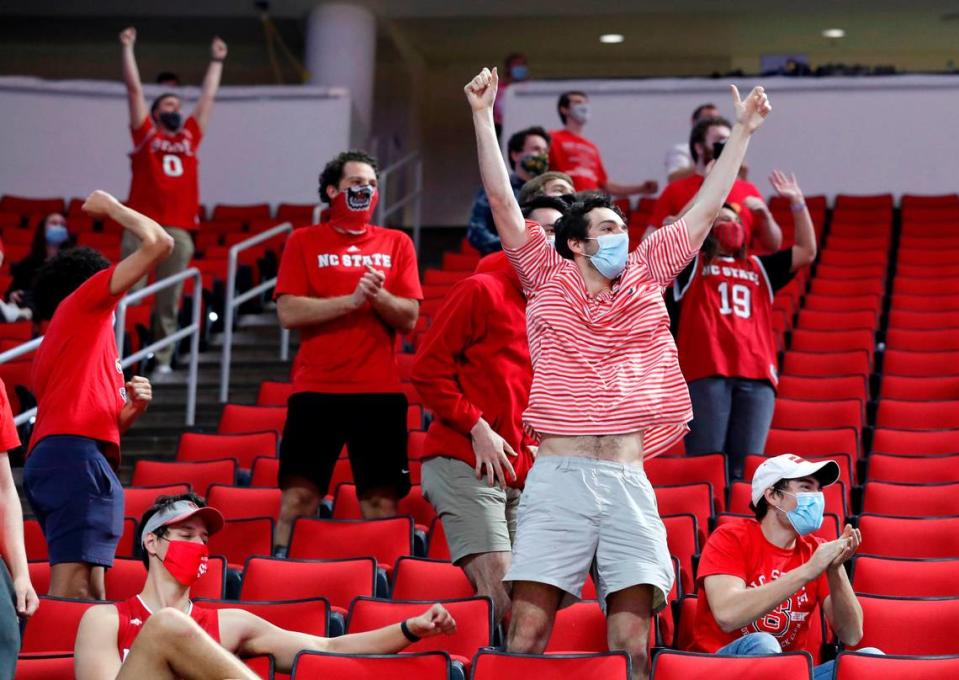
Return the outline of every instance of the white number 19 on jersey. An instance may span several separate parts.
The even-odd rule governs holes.
[[[751,291],[747,286],[740,284],[732,284],[732,307],[730,306],[729,283],[725,281],[719,284],[718,289],[721,297],[720,314],[727,315],[732,313],[741,318],[748,319],[751,315]]]

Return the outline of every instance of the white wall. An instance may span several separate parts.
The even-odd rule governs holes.
[[[324,164],[337,153],[348,148],[350,124],[350,98],[344,90],[307,86],[261,86],[253,87],[221,87],[204,140],[200,148],[200,199],[204,204],[270,202],[316,202],[319,174]],[[30,78],[0,78],[0,193],[33,196],[81,196],[100,187],[125,200],[130,182],[129,153],[131,146],[125,91],[121,83],[78,81],[51,82]],[[190,111],[198,93],[197,88],[181,88],[185,111]],[[145,87],[148,104],[162,89],[151,84]]]
[[[736,81],[743,97],[755,83],[766,87],[775,110],[750,145],[747,158],[751,178],[766,195],[772,191],[766,178],[773,168],[795,171],[806,194],[867,193],[942,193],[959,191],[959,156],[955,134],[959,111],[959,78],[947,76],[895,76],[870,78],[791,79],[775,78]],[[664,157],[669,146],[688,139],[690,113],[701,103],[713,101],[727,118],[734,113],[726,79],[658,79],[650,80],[532,82],[508,88],[503,140],[518,129],[538,123],[552,130],[560,126],[555,106],[560,92],[577,88],[590,94],[592,113],[584,133],[600,147],[611,179],[622,183],[653,178],[665,182]]]

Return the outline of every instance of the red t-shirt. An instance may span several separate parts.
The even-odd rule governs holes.
[[[7,395],[5,384],[0,379],[0,452],[5,452],[20,446],[21,442],[14,422],[11,407]]]
[[[153,219],[163,226],[194,230],[198,229],[198,214],[199,200],[197,151],[202,139],[203,134],[195,118],[191,116],[177,133],[171,135],[158,130],[151,117],[147,116],[139,127],[131,130],[134,148],[130,154],[132,170],[131,186],[127,205]]]
[[[704,177],[698,174],[694,174],[669,183],[658,198],[649,220],[649,226],[659,229],[668,216],[677,217],[695,196],[703,184]],[[756,186],[749,182],[736,179],[725,201],[737,208],[741,222],[745,228],[747,245],[751,243],[753,236],[752,231],[753,221],[752,214],[745,206],[745,200],[750,196],[763,197]]]
[[[152,613],[142,601],[138,594],[128,599],[115,603],[118,615],[117,647],[121,662],[125,661],[135,640]],[[219,611],[214,609],[207,609],[194,606],[191,601],[189,614],[199,626],[217,642],[220,642],[219,629]]]
[[[698,254],[691,267],[689,279],[683,286],[678,278],[675,283],[676,297],[682,301],[677,341],[680,365],[687,382],[717,376],[769,381],[775,387],[778,383],[776,364],[776,348],[772,330],[772,308],[774,287],[763,261],[755,256],[738,259],[717,257],[706,265]],[[791,251],[783,251],[786,255],[791,265]]]
[[[54,314],[33,362],[32,377],[38,408],[30,449],[46,437],[54,435],[72,435],[86,437],[105,443],[104,454],[116,468],[120,460],[118,418],[127,398],[113,327],[113,313],[123,294],[112,295],[109,288],[114,266],[95,274],[61,302]]]
[[[372,226],[360,237],[337,232],[328,223],[299,229],[293,232],[286,243],[279,271],[274,297],[285,295],[326,298],[352,294],[369,265],[386,275],[384,288],[394,296],[422,300],[415,252],[411,239],[401,231]],[[401,391],[394,351],[395,331],[368,305],[330,321],[300,328],[301,345],[293,365],[293,392],[347,393],[377,393]]]
[[[811,614],[830,594],[826,573],[808,583],[773,610],[753,623],[733,633],[724,633],[713,618],[703,581],[709,575],[731,575],[742,579],[748,587],[759,587],[808,562],[823,539],[812,535],[798,537],[793,550],[784,550],[767,541],[758,522],[752,518],[720,526],[709,536],[699,562],[697,579],[699,593],[694,630],[693,650],[712,653],[729,643],[749,633],[766,632],[777,638],[784,652],[805,650]]]
[[[587,139],[563,129],[550,132],[551,138],[549,157],[549,170],[567,173],[573,179],[575,191],[605,189],[607,182],[607,176],[598,147]]]

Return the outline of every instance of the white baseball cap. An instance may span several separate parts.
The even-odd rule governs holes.
[[[220,530],[224,524],[224,519],[221,513],[216,509],[208,506],[200,507],[191,501],[184,499],[175,502],[163,508],[150,517],[141,531],[141,546],[149,533],[153,533],[160,527],[175,524],[196,516],[203,520],[207,527],[209,535],[212,535]]]
[[[833,460],[814,462],[809,461],[793,454],[785,454],[766,459],[756,470],[753,476],[751,486],[751,498],[754,506],[763,497],[765,490],[773,486],[779,481],[785,479],[796,479],[809,476],[815,477],[823,487],[833,484],[839,479],[840,471],[838,463]]]

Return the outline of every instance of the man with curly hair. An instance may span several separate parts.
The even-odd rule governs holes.
[[[69,249],[50,259],[39,271],[33,288],[39,321],[51,320],[43,341],[33,361],[32,380],[39,407],[24,470],[24,490],[46,536],[51,566],[50,596],[104,598],[104,570],[112,565],[116,547],[122,534],[123,493],[115,472],[120,462],[120,437],[146,408],[152,397],[150,381],[137,375],[125,384],[114,333],[114,311],[124,293],[172,252],[173,240],[155,221],[123,205],[106,192],[96,191],[88,197],[82,209],[92,217],[113,219],[139,240],[139,247],[115,266],[89,247]]]
[[[280,450],[280,484],[284,494],[274,542],[281,548],[287,547],[295,517],[313,516],[327,491],[339,453],[346,444],[364,518],[395,516],[397,501],[408,493],[410,486],[407,456],[406,399],[402,391],[394,353],[396,333],[407,334],[415,327],[422,295],[413,243],[404,232],[371,225],[378,198],[376,159],[358,150],[339,154],[326,165],[319,178],[319,198],[330,206],[330,221],[294,231],[285,245],[275,290],[279,320],[284,328],[300,330],[301,345],[293,365],[293,389]]]

